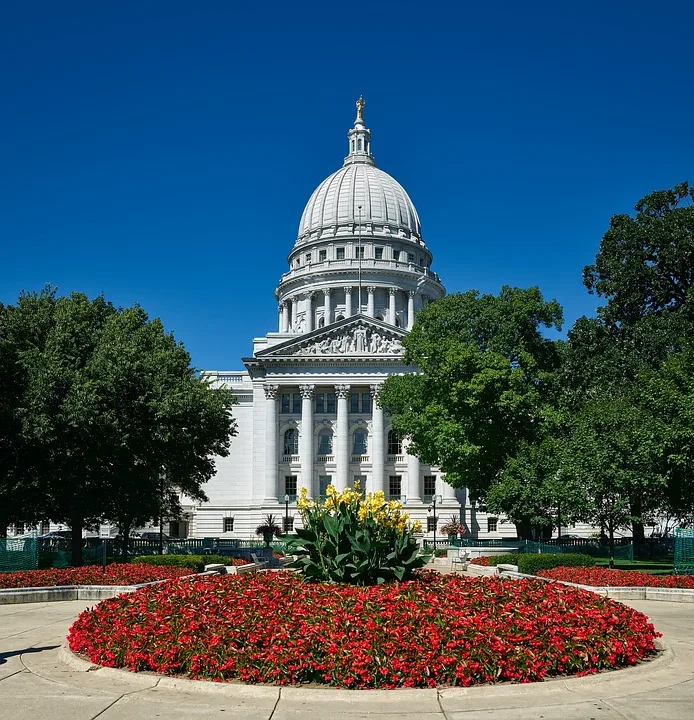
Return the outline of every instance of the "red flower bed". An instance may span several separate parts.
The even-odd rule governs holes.
[[[15,588],[38,587],[68,585],[134,585],[162,579],[176,578],[196,572],[189,568],[158,566],[139,564],[112,564],[107,566],[105,574],[101,566],[85,566],[77,568],[51,569],[4,573],[0,573],[0,588]]]
[[[309,583],[294,573],[278,572],[239,576],[214,576],[147,588],[102,603],[82,613],[68,632],[71,649],[102,665],[221,681],[231,679],[284,685],[311,682],[354,688],[433,687],[439,685],[469,685],[502,681],[528,682],[559,674],[588,674],[600,669],[631,665],[655,652],[656,631],[645,616],[625,606],[580,589],[530,580],[511,582],[423,572],[417,581],[366,587]]]
[[[469,561],[469,563],[483,566],[489,566],[489,557],[485,556],[481,557],[473,558]]]
[[[668,575],[652,575],[647,573],[636,571],[613,570],[600,567],[560,567],[552,569],[543,570],[536,573],[540,576],[568,582],[596,587],[654,587],[694,589],[694,577],[690,576]]]
[[[240,566],[245,565],[252,564],[252,560],[248,558],[238,557],[233,557],[229,559],[231,560],[230,564],[234,566]]]

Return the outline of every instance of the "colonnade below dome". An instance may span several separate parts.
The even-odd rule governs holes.
[[[348,317],[359,314],[384,321],[391,325],[411,330],[417,311],[425,304],[427,296],[414,290],[404,290],[399,287],[368,285],[360,288],[351,286],[329,287],[307,291],[293,295],[281,301],[278,306],[280,333],[307,333]]]

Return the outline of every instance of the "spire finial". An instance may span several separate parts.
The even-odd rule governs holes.
[[[366,103],[361,95],[356,102],[357,116],[355,122],[363,122],[363,109]]]

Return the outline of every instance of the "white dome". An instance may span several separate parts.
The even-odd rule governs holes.
[[[372,232],[419,241],[421,237],[420,223],[415,207],[403,187],[392,177],[369,162],[352,161],[323,181],[312,194],[303,212],[299,226],[298,241],[318,239],[326,233],[332,235],[354,232],[354,224],[359,222],[361,205],[361,225],[372,224]]]

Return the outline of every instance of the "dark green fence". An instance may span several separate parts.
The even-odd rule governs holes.
[[[675,535],[674,568],[673,569],[674,574],[689,575],[694,575],[694,528],[676,528]]]
[[[12,572],[38,569],[38,544],[36,535],[30,535],[14,538],[0,538],[0,572]]]

